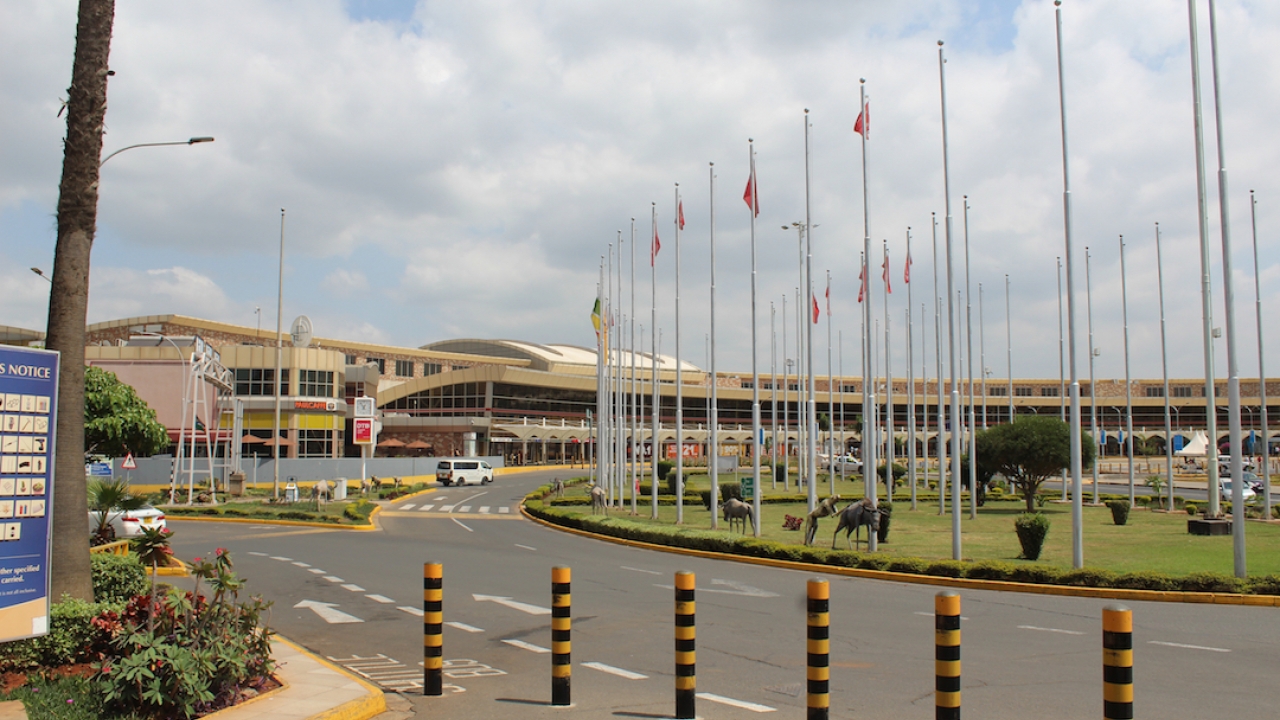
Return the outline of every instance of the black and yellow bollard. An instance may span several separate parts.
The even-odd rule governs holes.
[[[830,671],[829,660],[829,633],[830,629],[829,608],[829,582],[822,579],[810,579],[807,584],[807,714],[808,720],[828,720],[830,707],[829,688]]]
[[[571,704],[571,568],[558,566],[552,568],[552,706],[567,706]]]
[[[935,598],[935,720],[959,720],[961,715],[961,599],[958,593],[951,591],[938,592]]]
[[[1103,608],[1103,681],[1104,717],[1108,720],[1129,720],[1133,719],[1133,662],[1132,611],[1123,605],[1109,605]]]
[[[424,660],[424,696],[441,696],[443,687],[442,682],[443,653],[442,632],[442,565],[438,563],[425,563],[424,568],[423,584]]]
[[[695,573],[682,571],[675,574],[675,684],[676,689],[675,716],[676,720],[693,720],[696,716],[696,676]]]

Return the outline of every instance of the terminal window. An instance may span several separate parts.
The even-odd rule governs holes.
[[[1171,391],[1173,397],[1193,397],[1193,388],[1190,386],[1174,386]]]
[[[395,360],[395,376],[410,378],[413,377],[414,365],[413,361],[403,360]]]
[[[1060,387],[1056,386],[1045,386],[1041,388],[1041,397],[1056,397],[1060,396]]]
[[[438,363],[430,363],[428,362],[423,365],[423,376],[429,376],[441,373],[443,369],[442,365]]]
[[[1164,397],[1164,388],[1156,386],[1147,386],[1145,390],[1146,397]]]
[[[300,370],[299,375],[299,395],[310,397],[334,397],[334,373],[330,371],[310,370]]]
[[[275,374],[274,369],[250,369],[243,368],[234,370],[235,378],[235,394],[241,396],[274,396],[276,391],[272,384]],[[280,393],[283,395],[288,395],[289,369],[282,369]]]
[[[1033,395],[1032,388],[1028,387],[1014,387],[1015,396],[1024,397],[1028,397]]]
[[[385,359],[379,358],[372,360],[378,368],[380,374],[386,374],[386,363]]]

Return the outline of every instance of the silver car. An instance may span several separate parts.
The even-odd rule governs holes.
[[[129,539],[141,536],[144,529],[167,529],[166,519],[164,513],[148,504],[140,508],[132,510],[113,509],[107,513],[108,527],[108,535],[117,539]],[[99,526],[101,518],[101,512],[95,511],[89,511],[88,515],[89,529],[91,533],[96,532]]]

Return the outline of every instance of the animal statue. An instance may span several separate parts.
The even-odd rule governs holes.
[[[812,545],[816,535],[819,519],[833,515],[837,513],[837,505],[841,499],[839,495],[831,495],[824,500],[807,516],[806,523],[805,546]]]
[[[322,480],[315,483],[311,489],[311,500],[318,502],[322,499],[326,502],[332,499],[334,483],[328,480]]]
[[[563,498],[565,487],[563,480],[558,477],[554,479],[552,486],[552,494],[557,498]]]
[[[848,506],[839,514],[839,523],[833,535],[832,549],[836,548],[836,539],[841,530],[846,530],[846,541],[851,550],[854,546],[848,542],[852,534],[855,542],[860,542],[860,528],[865,525],[869,528],[868,544],[871,532],[878,532],[881,519],[881,512],[879,508],[873,507],[869,499],[865,498]]]
[[[372,476],[368,479],[361,479],[361,489],[362,495],[366,495],[371,491],[377,494],[380,490],[381,482],[377,476]]]
[[[745,534],[748,520],[754,525],[752,506],[743,501],[736,498],[730,498],[721,504],[720,508],[723,513],[724,520],[728,522],[730,532],[732,532],[735,520],[741,525],[743,534]]]
[[[590,493],[592,508],[592,514],[600,513],[608,515],[607,494],[604,488],[599,485],[593,485],[590,489]]]

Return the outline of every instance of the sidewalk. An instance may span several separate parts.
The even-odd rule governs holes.
[[[282,681],[284,687],[237,706],[206,716],[218,720],[359,720],[367,720],[385,711],[387,707],[382,691],[374,686],[277,635],[272,642],[272,654],[277,664],[276,677]]]

